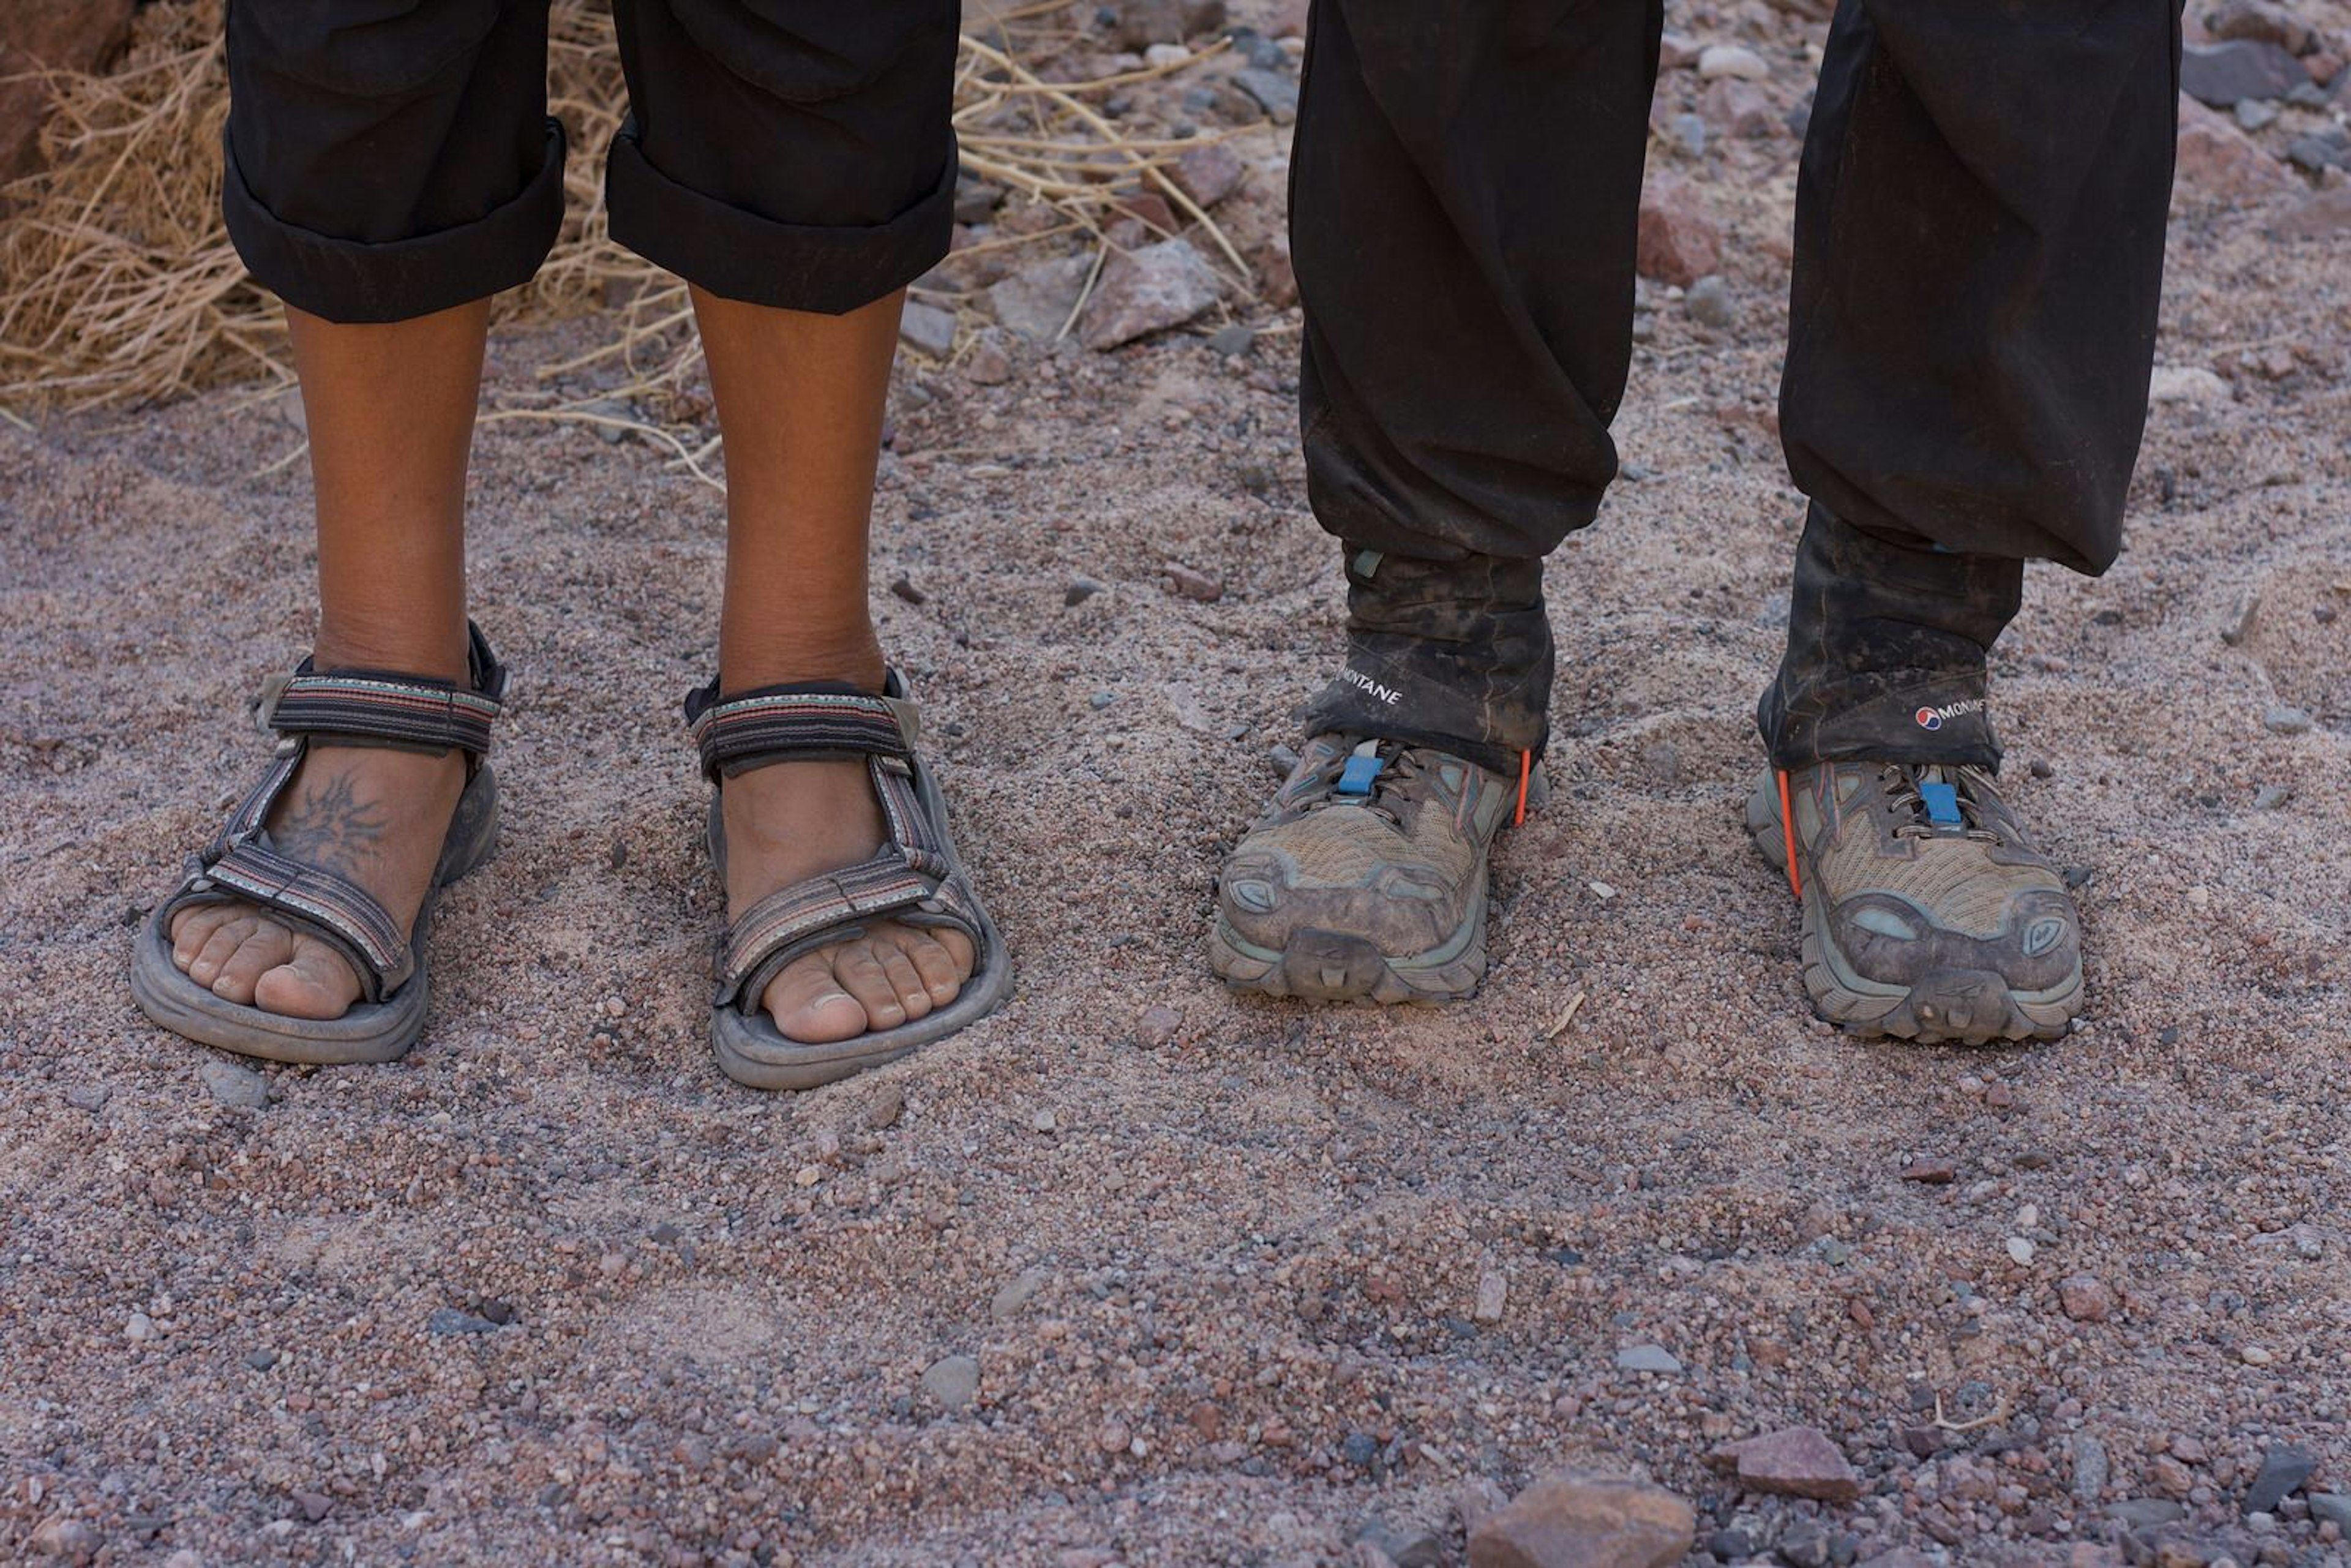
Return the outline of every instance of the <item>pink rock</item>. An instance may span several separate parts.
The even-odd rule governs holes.
[[[2076,1275],[2061,1281],[2058,1287],[2061,1305],[2066,1316],[2076,1322],[2105,1322],[2111,1313],[2115,1303],[2113,1291],[2099,1279],[2087,1275]]]
[[[2290,193],[2300,186],[2294,175],[2248,138],[2227,118],[2183,94],[2179,99],[2176,189],[2186,203],[2232,204],[2259,202]]]
[[[1740,139],[1761,139],[1777,134],[1782,128],[1782,116],[1764,89],[1752,81],[1738,77],[1719,77],[1711,82],[1701,96],[1699,109],[1702,118],[1711,126]]]
[[[1643,275],[1682,287],[1719,270],[1721,245],[1720,230],[1706,214],[1698,189],[1687,179],[1668,172],[1652,174],[1642,191],[1637,224],[1636,268]]]
[[[1113,349],[1149,334],[1186,323],[1213,306],[1222,292],[1222,281],[1188,242],[1176,238],[1120,254],[1109,260],[1080,320],[1079,336],[1087,348],[1101,350]]]
[[[1238,156],[1220,141],[1191,149],[1181,155],[1168,173],[1172,183],[1203,209],[1213,207],[1236,192],[1246,176],[1246,169]]]
[[[1764,1434],[1716,1450],[1715,1460],[1733,1467],[1740,1483],[1751,1490],[1833,1501],[1849,1501],[1860,1495],[1861,1480],[1837,1446],[1815,1427],[1792,1427]]]
[[[2278,239],[2316,239],[2351,232],[2351,184],[2344,184],[2322,191],[2287,212],[2267,226],[2266,233]]]
[[[1469,1530],[1468,1553],[1471,1568],[1668,1568],[1687,1556],[1694,1542],[1696,1519],[1688,1503],[1670,1492],[1635,1481],[1569,1470],[1540,1479],[1506,1506],[1482,1517]]]

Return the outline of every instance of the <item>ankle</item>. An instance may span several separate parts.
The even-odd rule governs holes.
[[[462,622],[454,636],[429,629],[430,617],[419,617],[426,625],[401,625],[367,620],[323,617],[313,645],[312,663],[319,671],[368,670],[447,681],[463,686],[471,679],[468,639]]]
[[[881,693],[886,675],[886,664],[878,642],[870,628],[831,638],[767,639],[747,646],[729,642],[722,644],[720,690],[729,694],[771,686],[836,681],[867,693]]]

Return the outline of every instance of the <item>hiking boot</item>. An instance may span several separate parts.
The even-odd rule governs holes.
[[[1484,973],[1489,846],[1499,830],[1544,799],[1541,772],[1530,764],[1513,779],[1435,748],[1350,735],[1324,734],[1312,738],[1260,822],[1245,835],[1222,870],[1209,956],[1213,970],[1234,988],[1318,1001],[1366,1000],[1384,1003],[1461,998],[1473,994]]]
[[[1822,1018],[1865,1036],[1886,1034],[1920,1043],[1986,1044],[1999,1040],[2059,1039],[2080,1007],[2083,980],[2078,916],[2060,873],[2032,844],[1987,772],[1975,768],[1846,761],[1765,775],[1748,802],[1747,827],[1760,851],[1790,876],[1802,910],[1802,959],[1805,984]]]

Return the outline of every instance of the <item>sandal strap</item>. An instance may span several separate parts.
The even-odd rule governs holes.
[[[911,869],[895,851],[886,847],[880,854],[851,867],[792,884],[758,902],[727,929],[721,944],[715,973],[721,1005],[746,996],[755,1000],[785,964],[803,952],[853,936],[864,921],[893,915],[910,924],[951,925],[963,930],[978,946],[982,934],[976,911],[956,882],[926,876]]]
[[[460,749],[477,758],[488,750],[493,722],[500,712],[507,677],[478,628],[468,622],[470,685],[402,674],[369,671],[317,672],[307,657],[292,674],[266,685],[257,710],[262,726],[285,736],[323,736],[439,750]]]
[[[235,843],[217,858],[193,867],[186,891],[194,894],[225,891],[245,901],[290,915],[342,948],[365,983],[369,1001],[379,1000],[405,979],[414,965],[412,947],[388,913],[368,892],[331,871],[294,862],[256,840]]]
[[[882,696],[870,695],[837,684],[768,686],[722,697],[716,681],[687,695],[686,714],[705,776],[715,782],[722,777],[774,762],[870,758],[911,760],[917,726],[914,707],[901,695],[904,686],[893,673]]]

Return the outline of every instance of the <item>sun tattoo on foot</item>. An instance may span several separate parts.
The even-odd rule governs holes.
[[[378,845],[390,826],[389,815],[379,801],[359,800],[350,770],[316,782],[288,808],[284,821],[272,831],[277,850],[290,858],[352,880],[379,859]]]

